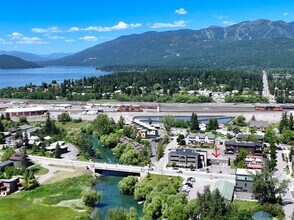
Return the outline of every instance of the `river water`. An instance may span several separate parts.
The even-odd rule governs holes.
[[[111,208],[117,208],[121,207],[128,210],[132,207],[136,208],[139,216],[142,216],[143,209],[143,205],[139,205],[133,198],[133,196],[129,195],[125,195],[120,192],[117,186],[119,181],[126,175],[119,175],[112,173],[108,172],[104,172],[103,175],[99,176],[95,185],[94,188],[97,191],[101,191],[103,195],[101,201],[97,207],[95,207],[92,217],[95,219],[103,220],[106,219],[107,211]],[[116,163],[118,162],[117,158],[115,157],[110,149],[102,147],[99,143],[98,139],[93,137],[93,147],[99,149],[101,154],[101,158],[94,160],[99,162]]]

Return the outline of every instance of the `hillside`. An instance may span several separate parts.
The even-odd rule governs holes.
[[[0,55],[0,69],[16,69],[33,68],[38,68],[43,67],[33,62],[26,61],[17,57],[8,55]]]
[[[36,62],[47,61],[49,60],[62,58],[66,56],[72,55],[72,53],[61,53],[43,54],[37,54],[25,52],[19,51],[2,51],[4,50],[0,51],[0,55],[3,54],[14,56],[22,59],[27,61]]]
[[[50,65],[91,65],[100,67],[110,65],[131,65],[142,66],[146,65],[157,66],[168,66],[198,68],[215,68],[238,67],[293,67],[294,59],[293,53],[294,49],[294,22],[288,23],[281,21],[258,20],[254,21],[246,21],[227,27],[217,27],[215,26],[199,30],[190,30],[186,29],[174,31],[156,32],[148,32],[141,34],[136,34],[120,37],[114,40],[100,44],[70,56],[44,63]]]

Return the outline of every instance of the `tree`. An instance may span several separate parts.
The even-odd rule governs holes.
[[[104,147],[110,148],[114,148],[120,141],[120,138],[118,134],[116,133],[111,133],[108,135],[102,135],[100,138],[100,144]]]
[[[293,114],[291,113],[289,117],[289,120],[288,124],[289,130],[293,130],[294,128]]]
[[[58,116],[58,121],[64,123],[72,121],[72,119],[69,114],[70,113],[65,112],[59,115]]]
[[[186,144],[184,135],[183,134],[179,134],[177,138],[177,143],[180,145],[185,145]]]
[[[138,177],[134,176],[128,176],[119,181],[118,186],[118,187],[123,194],[125,194],[132,195],[134,192],[135,186],[138,181]]]
[[[164,144],[161,142],[160,141],[157,147],[157,160],[161,160],[159,159],[162,158],[164,154]]]
[[[2,132],[6,129],[5,128],[3,124],[1,119],[0,122],[0,132]]]
[[[277,157],[276,152],[276,145],[273,143],[271,143],[270,146],[270,159],[269,168],[270,170],[274,170],[274,168],[275,168],[277,164],[276,161]]]
[[[124,124],[125,120],[123,116],[120,116],[120,117],[117,124],[118,129],[123,129]]]
[[[218,127],[218,123],[216,118],[210,118],[208,123],[207,126],[207,130],[211,131],[212,130],[216,130],[220,127]]]
[[[190,123],[190,130],[193,132],[199,131],[200,130],[199,125],[198,117],[196,113],[195,115],[194,111],[191,116]]]
[[[278,138],[277,139],[277,135],[272,126],[269,126],[266,130],[265,134],[264,135],[264,141],[270,143],[276,143]]]
[[[11,148],[9,147],[5,149],[3,154],[2,155],[0,160],[3,161],[7,161],[15,152],[14,148]]]
[[[251,142],[256,142],[254,143],[258,142],[258,137],[256,135],[250,134],[248,136],[247,134],[246,141]]]
[[[259,172],[257,171],[255,175],[252,175],[253,181],[253,194],[255,199],[256,199],[262,204],[270,203],[273,204],[277,203],[281,201],[283,196],[286,194],[288,186],[288,180],[282,180],[280,183],[278,179],[274,177],[273,172],[267,167],[266,167]]]
[[[254,115],[251,117],[251,121],[256,121],[256,119]]]
[[[21,125],[28,124],[27,118],[24,116],[20,116],[18,121],[19,121],[20,126]]]
[[[94,205],[99,203],[101,199],[102,195],[102,192],[97,192],[94,190],[88,190],[84,195],[83,200],[86,206],[93,207]]]
[[[127,220],[127,214],[128,214],[126,209],[120,208],[112,208],[108,210],[107,213],[106,219],[109,220]]]
[[[162,122],[164,127],[168,133],[170,132],[172,127],[174,123],[174,117],[170,115],[167,115],[163,116]]]
[[[126,219],[129,220],[138,220],[138,215],[137,210],[133,207],[132,206],[129,210],[129,214],[128,212],[127,217]]]
[[[54,153],[54,157],[56,158],[60,158],[62,153],[61,147],[60,146],[58,142],[57,141]]]
[[[282,115],[281,122],[280,120],[279,127],[279,132],[282,133],[284,129],[286,129],[288,126],[288,119],[287,112],[283,112]]]
[[[233,120],[233,124],[239,126],[245,126],[246,124],[246,118],[244,116],[240,115],[239,115]]]
[[[150,116],[149,118],[148,116],[148,121],[149,125],[152,125],[153,121]]]
[[[0,144],[4,144],[5,143],[5,139],[3,134],[1,132],[0,135]]]
[[[249,154],[247,150],[243,149],[241,149],[239,153],[233,163],[234,163],[234,165],[238,168],[244,168],[246,167],[245,160],[246,156]]]
[[[23,187],[27,190],[30,190],[35,188],[40,185],[39,184],[34,175],[33,171],[31,170],[26,169],[24,173],[23,174],[23,185],[22,183]]]

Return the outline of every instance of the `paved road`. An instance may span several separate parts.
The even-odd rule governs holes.
[[[292,198],[290,190],[292,189],[293,190],[294,185],[294,181],[291,179],[289,179],[286,173],[287,172],[282,169],[285,167],[286,167],[286,162],[282,160],[282,150],[278,150],[280,151],[277,151],[277,171],[275,172],[275,176],[280,180],[288,179],[290,181],[289,184],[289,189],[283,199],[284,206],[283,207],[285,212],[286,218],[290,220],[291,219],[290,216],[292,215],[294,208],[294,198]]]
[[[266,71],[263,71],[263,90],[262,95],[266,97],[267,97],[270,103],[275,103],[276,101],[275,102],[275,97],[271,94],[270,93],[268,81],[268,79]]]

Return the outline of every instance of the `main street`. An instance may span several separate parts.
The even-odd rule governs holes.
[[[275,97],[271,94],[269,88],[268,77],[267,72],[263,70],[263,90],[262,95],[267,98],[269,99],[267,100],[271,103],[275,103],[276,101],[275,102]]]

